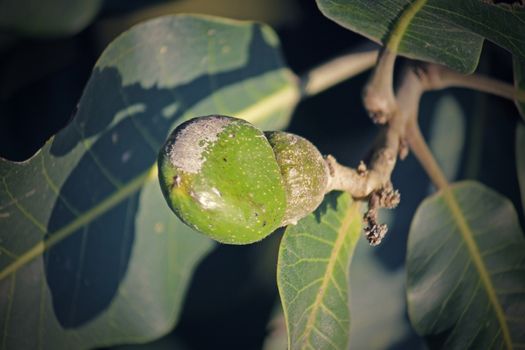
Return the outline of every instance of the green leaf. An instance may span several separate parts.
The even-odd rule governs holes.
[[[407,284],[409,317],[417,332],[442,348],[467,349],[478,349],[521,348],[525,342],[525,315],[525,242],[513,204],[500,195],[476,182],[466,181],[454,185],[425,200],[418,209],[413,220],[409,235],[407,257]]]
[[[352,319],[357,321],[350,323],[350,340],[349,349],[384,349],[401,341],[410,334],[410,326],[406,318],[405,289],[405,272],[403,268],[393,271],[385,267],[378,259],[370,245],[363,238],[357,242],[350,270],[350,280],[349,285],[352,291],[350,298],[350,307]],[[263,350],[282,350],[287,348],[287,334],[284,316],[280,303],[274,312],[268,325],[269,334],[265,339]],[[391,300],[395,302],[381,303],[377,300]],[[380,222],[385,222],[383,217]],[[379,335],[377,329],[381,329]]]
[[[520,60],[517,56],[513,55],[513,64],[514,84],[516,89],[520,92],[522,96],[525,96],[525,60],[523,59]],[[520,101],[516,100],[516,105],[524,121],[525,119],[525,98]]]
[[[521,194],[521,202],[523,211],[525,217],[525,125],[518,121],[516,129],[516,146],[515,150],[516,154],[516,159],[517,177]]]
[[[525,8],[477,0],[421,0],[375,1],[353,0],[316,0],[320,10],[328,17],[344,27],[361,34],[374,41],[388,46],[391,50],[408,57],[443,64],[464,73],[474,72],[478,62],[484,38],[489,40],[505,48],[525,61],[525,32],[522,27],[525,20]]]
[[[316,211],[299,221],[297,225],[288,227],[282,239],[279,252],[277,279],[288,331],[288,346],[289,350],[302,349],[347,349],[349,342],[349,328],[350,322],[348,292],[348,267],[361,232],[362,220],[359,203],[353,201],[349,195],[334,192],[328,195]]]
[[[278,49],[278,41],[273,31],[265,25],[206,17],[185,15],[163,17],[138,25],[116,39],[101,56],[86,87],[70,125],[55,136],[31,159],[20,164],[0,159],[0,317],[0,347],[6,349],[79,349],[105,346],[117,343],[144,342],[168,332],[175,324],[189,279],[196,264],[212,246],[210,240],[183,225],[170,211],[160,191],[155,167],[158,150],[171,130],[184,119],[214,113],[229,114],[244,117],[261,126],[276,128],[286,125],[299,94],[293,75],[283,65]]]
[[[12,31],[16,33],[28,36],[41,37],[56,37],[72,35],[80,31],[90,24],[97,14],[101,6],[101,0],[4,0],[0,2],[0,29]]]

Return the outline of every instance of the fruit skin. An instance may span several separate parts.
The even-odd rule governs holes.
[[[287,197],[287,206],[281,227],[290,224],[294,224],[300,219],[316,209],[323,200],[328,184],[329,174],[329,170],[323,157],[316,147],[310,142],[304,138],[290,133],[279,131],[264,132],[272,147],[284,181]]]
[[[170,207],[180,219],[193,228],[222,243],[237,244],[249,244],[260,240],[281,226],[286,207],[286,193],[283,180],[271,146],[262,132],[246,121],[230,117],[213,115],[190,120],[182,124],[173,131],[160,151],[158,156],[159,178],[162,191]]]
[[[170,207],[181,220],[191,227],[222,243],[237,244],[248,244],[261,240],[279,227],[292,224],[316,209],[323,199],[328,186],[329,172],[326,162],[315,146],[302,137],[281,131],[263,132],[244,120],[225,116],[213,115],[192,119],[182,124],[173,131],[160,151],[158,156],[159,180],[163,194]]]

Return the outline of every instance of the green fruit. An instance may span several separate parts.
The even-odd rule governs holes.
[[[317,148],[309,141],[297,135],[280,131],[264,132],[272,147],[284,181],[287,197],[287,202],[285,214],[281,225],[295,224],[300,219],[316,209],[323,200],[328,184],[329,173],[326,163]]]
[[[322,200],[327,185],[328,171],[322,156],[310,142],[298,136],[282,132],[264,133],[245,120],[224,116],[207,116],[193,119],[182,124],[174,130],[160,151],[158,159],[159,179],[163,193],[170,207],[186,224],[220,242],[234,244],[247,244],[261,240],[279,227],[295,222],[316,208]]]

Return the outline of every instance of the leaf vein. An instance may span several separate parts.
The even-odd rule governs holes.
[[[37,227],[40,232],[44,234],[48,232],[45,226],[38,220],[28,211],[19,203],[18,199],[13,196],[9,189],[6,181],[3,177],[3,182],[5,190],[8,195],[13,202],[15,206],[23,216],[33,223],[33,225]]]
[[[339,229],[336,231],[338,234],[332,251],[330,256],[330,260],[327,265],[326,272],[323,277],[322,283],[314,301],[313,306],[314,310],[310,314],[308,318],[304,333],[305,339],[308,339],[313,327],[320,303],[325,295],[328,284],[330,280],[331,273],[336,263],[338,254],[339,254],[344,241],[347,237],[347,231],[357,215],[356,216],[357,206],[354,204],[348,209]],[[302,348],[307,344],[304,342]]]

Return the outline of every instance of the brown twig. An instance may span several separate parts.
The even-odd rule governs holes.
[[[326,191],[341,190],[349,192],[355,198],[368,199],[369,209],[364,217],[366,235],[372,245],[378,244],[387,232],[386,226],[378,223],[377,217],[378,209],[395,207],[399,201],[399,193],[392,188],[391,175],[398,159],[404,159],[407,155],[410,147],[436,186],[442,188],[448,185],[446,179],[425,142],[417,123],[417,118],[421,96],[427,91],[453,87],[465,87],[494,94],[502,97],[525,102],[525,92],[520,91],[510,84],[477,74],[464,75],[437,64],[409,61],[401,75],[400,83],[394,93],[393,74],[396,56],[395,51],[385,48],[379,54],[375,51],[346,55],[328,62],[314,69],[301,77],[303,98],[319,93],[345,79],[355,75],[371,67],[377,56],[377,64],[363,92],[364,105],[373,121],[378,124],[384,124],[381,135],[367,166],[362,162],[356,170],[339,164],[332,155],[326,157],[327,166],[330,171],[330,180]]]
[[[396,54],[387,48],[383,48],[378,57],[377,65],[372,73],[370,78],[363,91],[363,103],[368,112],[370,117],[375,124],[385,124],[393,117],[396,112],[397,106],[396,100],[394,95],[393,82],[393,73]]]
[[[448,182],[440,167],[426,143],[417,123],[418,108],[421,95],[425,92],[434,90],[438,90],[451,87],[459,87],[468,88],[496,95],[505,98],[518,101],[525,101],[525,93],[517,89],[511,84],[494,79],[480,74],[464,75],[442,66],[435,64],[410,62],[408,70],[408,75],[417,77],[418,84],[414,84],[413,88],[420,96],[411,100],[409,111],[410,115],[406,128],[406,135],[408,144],[416,157],[434,184],[439,190],[448,187]],[[397,101],[400,105],[405,101]]]
[[[337,84],[357,75],[373,67],[378,57],[378,51],[375,50],[360,52],[350,53],[337,57],[310,70],[300,78],[301,90],[301,95],[304,98],[318,94]]]

